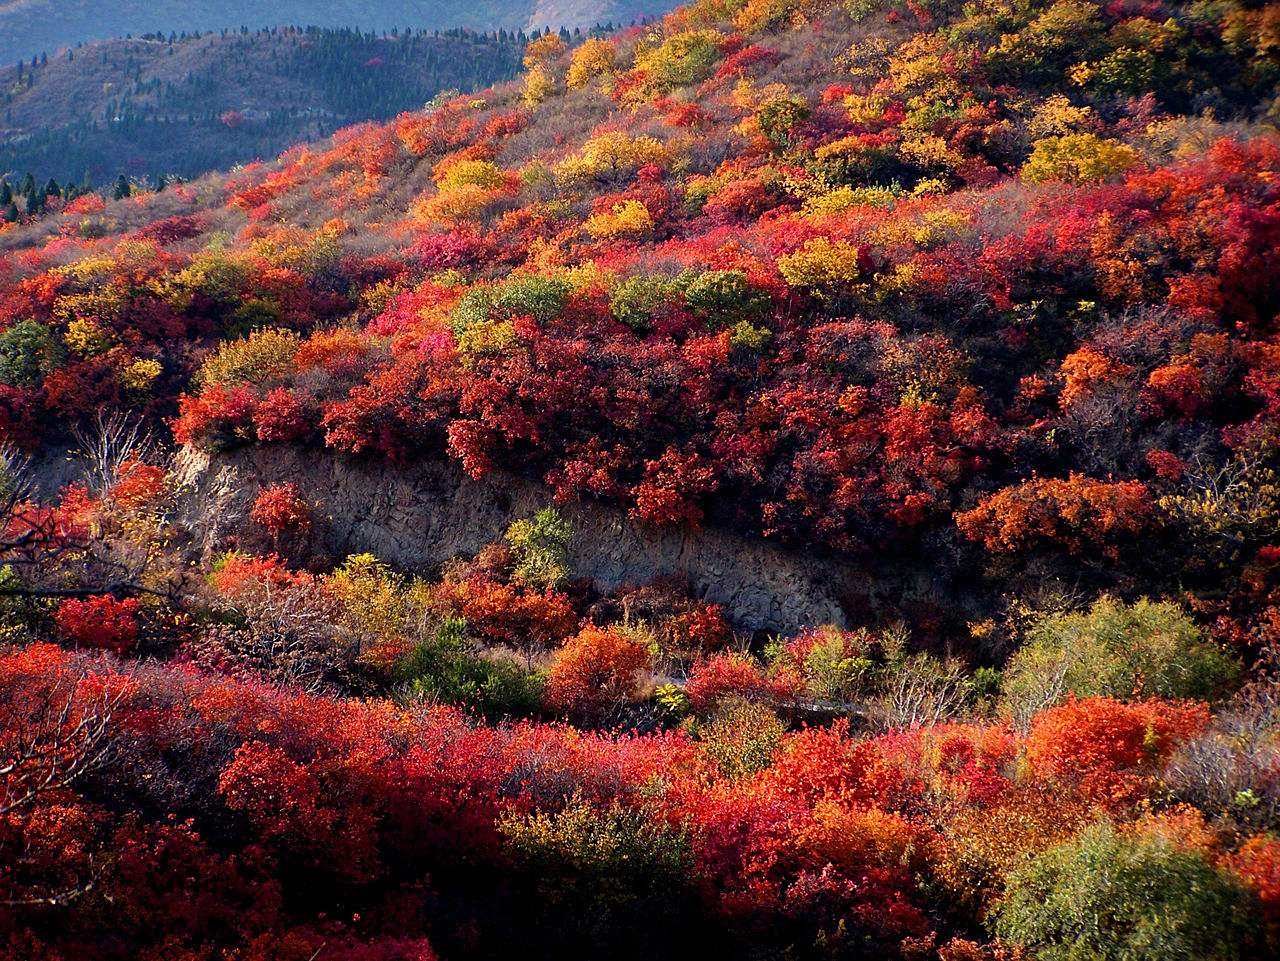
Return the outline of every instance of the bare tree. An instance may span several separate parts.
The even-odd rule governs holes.
[[[1175,796],[1215,815],[1225,816],[1248,825],[1269,829],[1280,827],[1280,678],[1273,676],[1246,687],[1216,717],[1205,733],[1183,746],[1172,759],[1165,772],[1165,781]]]
[[[56,684],[32,697],[24,697],[17,707],[19,714],[0,746],[0,818],[32,805],[44,794],[62,789],[105,762],[110,751],[108,732],[119,695],[105,692],[87,702],[67,685]]]
[[[84,467],[84,479],[91,493],[102,497],[117,480],[122,466],[131,461],[149,461],[156,456],[157,446],[152,435],[141,419],[131,414],[117,411],[109,414],[100,412],[90,428],[76,428],[74,435]]]
[[[145,584],[154,556],[136,546],[109,517],[97,517],[94,523],[82,523],[65,512],[38,501],[35,474],[31,460],[12,447],[0,446],[0,562],[10,575],[0,580],[0,596],[41,598],[80,597],[98,594],[129,594],[148,593],[168,597],[174,591]],[[150,452],[150,442],[137,424],[122,417],[101,419],[100,430],[82,435],[91,489],[101,493],[109,489],[121,464]]]
[[[341,609],[339,603],[309,582],[280,584],[265,579],[238,592],[234,600],[225,603],[225,610],[244,619],[244,629],[232,633],[228,639],[229,653],[277,683],[313,692],[321,689],[346,667],[358,652],[357,640],[341,629]]]
[[[968,704],[972,689],[971,678],[961,662],[955,658],[938,659],[927,654],[917,654],[894,663],[885,673],[881,693],[871,699],[867,706],[868,718],[873,725],[883,730],[934,725],[960,717]]]
[[[7,692],[4,716],[4,737],[0,739],[0,818],[17,827],[45,798],[62,792],[109,761],[113,748],[111,728],[123,687],[86,696],[71,679],[59,680],[37,691]],[[87,868],[53,884],[21,884],[0,887],[0,903],[6,906],[61,905],[80,897],[95,885],[99,868],[90,857]],[[21,828],[0,838],[0,859],[9,875],[31,863],[30,838]]]

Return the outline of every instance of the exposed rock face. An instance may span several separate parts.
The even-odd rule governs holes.
[[[260,486],[292,480],[317,507],[324,549],[336,557],[364,551],[405,569],[429,569],[458,556],[469,556],[502,535],[513,520],[528,516],[552,502],[548,488],[504,473],[473,481],[450,461],[424,461],[406,468],[354,461],[320,452],[258,447],[213,455],[186,449],[178,456],[178,474],[185,487],[182,519],[193,533],[193,549],[205,557],[228,547],[237,531],[242,530]],[[697,595],[722,605],[740,626],[754,630],[787,631],[823,623],[846,624],[852,611],[879,607],[875,595],[886,589],[849,564],[796,554],[765,543],[720,531],[656,531],[637,526],[620,510],[586,502],[561,508],[576,530],[571,559],[576,575],[592,578],[605,590],[671,575],[685,578]],[[898,584],[893,593],[931,593],[931,586]]]

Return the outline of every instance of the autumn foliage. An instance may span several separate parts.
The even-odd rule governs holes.
[[[532,37],[521,82],[457,95],[196,184],[111,201],[85,198],[3,229],[0,280],[0,960],[434,961],[436,957],[726,957],[996,961],[1065,957],[1244,960],[1277,952],[1277,653],[1280,649],[1280,191],[1276,4],[697,0],[641,27]],[[482,522],[544,499],[503,531],[464,530],[433,567],[326,554],[324,494],[277,468],[324,455],[370,475],[424,465],[489,496]],[[98,448],[75,484],[49,491],[21,457],[72,450],[107,412],[125,410],[148,436],[263,468],[239,516],[204,531],[182,480],[145,452]],[[782,600],[746,624],[748,570]],[[586,543],[611,551],[595,573],[575,569]]]

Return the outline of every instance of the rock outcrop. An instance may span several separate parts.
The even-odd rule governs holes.
[[[192,550],[206,558],[230,546],[243,527],[260,486],[294,481],[317,508],[321,548],[336,557],[365,551],[404,569],[428,570],[458,556],[468,556],[502,535],[513,520],[529,516],[552,501],[549,490],[541,484],[506,474],[471,480],[454,463],[437,459],[397,468],[346,459],[321,452],[275,447],[256,447],[211,454],[193,450],[179,452],[177,472],[184,489],[181,519],[192,533]],[[880,607],[877,594],[932,593],[932,585],[875,582],[855,566],[826,558],[807,557],[764,542],[717,530],[657,531],[638,526],[620,510],[591,502],[561,508],[576,530],[570,556],[575,573],[609,589],[666,576],[684,577],[696,595],[723,605],[737,624],[748,629],[786,632],[814,624],[847,624],[853,612],[863,613]]]

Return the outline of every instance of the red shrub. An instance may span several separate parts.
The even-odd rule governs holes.
[[[555,710],[580,716],[595,717],[612,708],[622,704],[638,693],[643,674],[651,667],[651,654],[645,643],[632,634],[614,629],[588,627],[566,642],[556,654],[548,674],[546,694],[548,702]]]
[[[250,520],[265,529],[272,538],[278,538],[287,533],[294,534],[306,533],[312,527],[312,509],[303,498],[297,485],[291,482],[264,486],[258,493],[250,513]]]
[[[140,605],[136,599],[130,598],[119,600],[109,594],[81,599],[67,599],[61,602],[55,614],[55,623],[61,637],[77,646],[107,650],[117,654],[126,653],[136,645],[139,631],[138,616]]]
[[[1157,700],[1129,704],[1103,697],[1070,701],[1036,716],[1026,741],[1026,762],[1034,775],[1073,791],[1090,801],[1110,808],[1127,804],[1138,798],[1146,778],[1184,741],[1200,732],[1210,720],[1208,706],[1198,703],[1178,704]]]
[[[111,501],[126,509],[134,509],[153,503],[163,495],[167,486],[167,472],[163,467],[144,463],[134,458],[122,463],[117,469],[115,478],[108,495]]]
[[[1040,547],[1060,547],[1075,555],[1094,548],[1114,556],[1120,542],[1136,537],[1143,532],[1153,512],[1153,506],[1148,489],[1139,481],[1107,482],[1072,474],[1069,479],[1036,479],[1000,491],[983,500],[975,509],[955,515],[957,528],[971,539],[979,541],[992,553],[1017,553]]]
[[[314,425],[307,409],[288,388],[280,387],[269,391],[257,406],[253,415],[255,431],[259,440],[269,442],[284,442],[298,440],[308,433]]]
[[[695,666],[686,683],[685,692],[694,710],[701,713],[711,709],[722,700],[729,698],[770,701],[785,700],[794,697],[802,686],[799,679],[789,674],[765,675],[753,659],[740,654],[723,654],[704,660]]]

